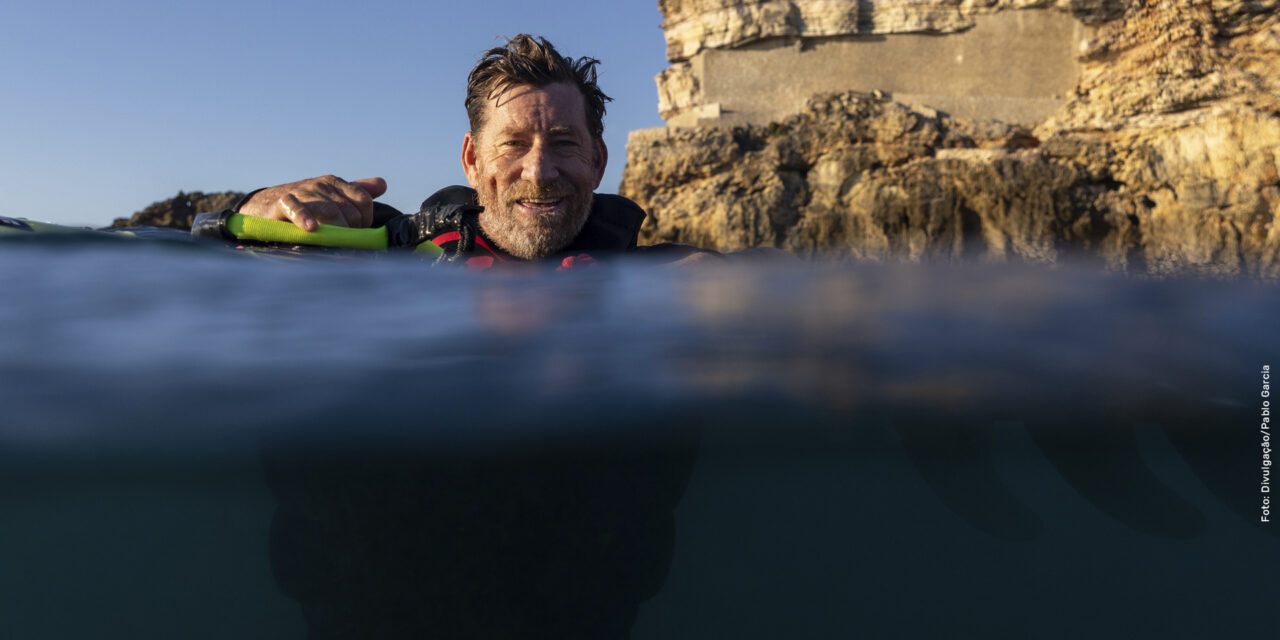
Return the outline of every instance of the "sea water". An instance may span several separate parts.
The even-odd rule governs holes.
[[[1058,266],[856,265],[795,261],[738,261],[685,270],[615,259],[587,269],[470,272],[396,258],[282,260],[181,244],[55,240],[0,244],[0,636],[16,638],[315,638],[504,637],[612,638],[1077,637],[1083,636],[1242,637],[1275,628],[1277,528],[1269,522],[1269,375],[1279,363],[1276,286],[1248,281],[1154,280]]]

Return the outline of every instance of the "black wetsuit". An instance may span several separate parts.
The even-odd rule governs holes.
[[[667,260],[676,260],[701,250],[688,245],[673,243],[639,246],[637,240],[646,214],[640,206],[625,197],[609,194],[594,194],[591,209],[583,228],[571,243],[548,259],[559,261],[566,257],[586,255],[594,257],[611,253],[626,252]],[[435,235],[433,241],[442,246],[448,254],[463,253],[459,260],[473,267],[517,259],[507,254],[477,227],[471,232],[475,235],[474,242],[458,242],[466,235],[450,229]],[[474,206],[477,202],[476,191],[470,188],[456,185],[441,189],[423,202],[421,210],[426,211],[436,207],[453,205]],[[373,226],[384,226],[403,214],[391,206],[374,202]]]

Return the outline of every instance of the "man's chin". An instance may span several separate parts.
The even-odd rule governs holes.
[[[591,198],[582,199],[571,197],[565,197],[553,203],[551,207],[527,207],[516,201],[497,207],[486,207],[480,216],[480,224],[486,235],[508,253],[521,259],[537,259],[557,253],[571,244],[584,226],[590,210]]]

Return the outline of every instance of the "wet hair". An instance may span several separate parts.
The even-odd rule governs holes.
[[[605,102],[613,100],[597,87],[596,59],[587,57],[575,59],[562,55],[544,38],[520,34],[507,40],[506,45],[488,50],[469,74],[465,104],[472,133],[477,136],[485,123],[486,104],[510,88],[521,85],[544,87],[554,83],[563,82],[575,85],[583,96],[588,129],[594,138],[602,137]]]

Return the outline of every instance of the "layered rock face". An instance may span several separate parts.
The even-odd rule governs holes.
[[[668,56],[673,65],[658,76],[660,114],[672,126],[766,122],[799,111],[812,93],[850,90],[891,92],[898,101],[924,103],[960,116],[979,116],[1027,123],[1044,119],[1064,101],[1073,88],[1079,71],[1075,56],[1096,23],[1114,14],[1113,3],[1049,1],[959,2],[955,0],[809,0],[787,1],[704,0],[659,2],[664,11]]]
[[[765,122],[702,112],[699,125],[632,132],[621,193],[638,201],[653,217],[644,239],[688,242],[726,250],[772,245],[805,254],[832,251],[862,259],[944,257],[1001,260],[1013,257],[1052,262],[1074,252],[1114,267],[1153,273],[1186,272],[1280,276],[1280,168],[1275,157],[1280,141],[1280,0],[1196,2],[922,2],[741,2],[663,2],[670,53],[701,55],[718,46],[724,56],[760,50],[762,34],[800,37],[798,49],[822,47],[831,32],[926,28],[938,34],[961,30],[999,12],[1016,15],[1039,11],[1042,24],[1061,19],[1076,21],[1085,36],[1072,51],[1073,87],[1044,118],[970,118],[888,90],[811,92],[797,112]],[[1008,59],[1011,77],[1024,61]],[[930,35],[941,42],[958,36]],[[671,110],[669,125],[682,115]]]
[[[658,0],[665,19],[664,28],[668,59],[673,62],[687,60],[702,50],[731,47],[771,37],[817,37],[856,34],[929,33],[944,34],[962,32],[975,26],[975,17],[1011,9],[1051,8],[1070,13],[1087,22],[1103,22],[1120,17],[1128,5],[1128,0]]]

